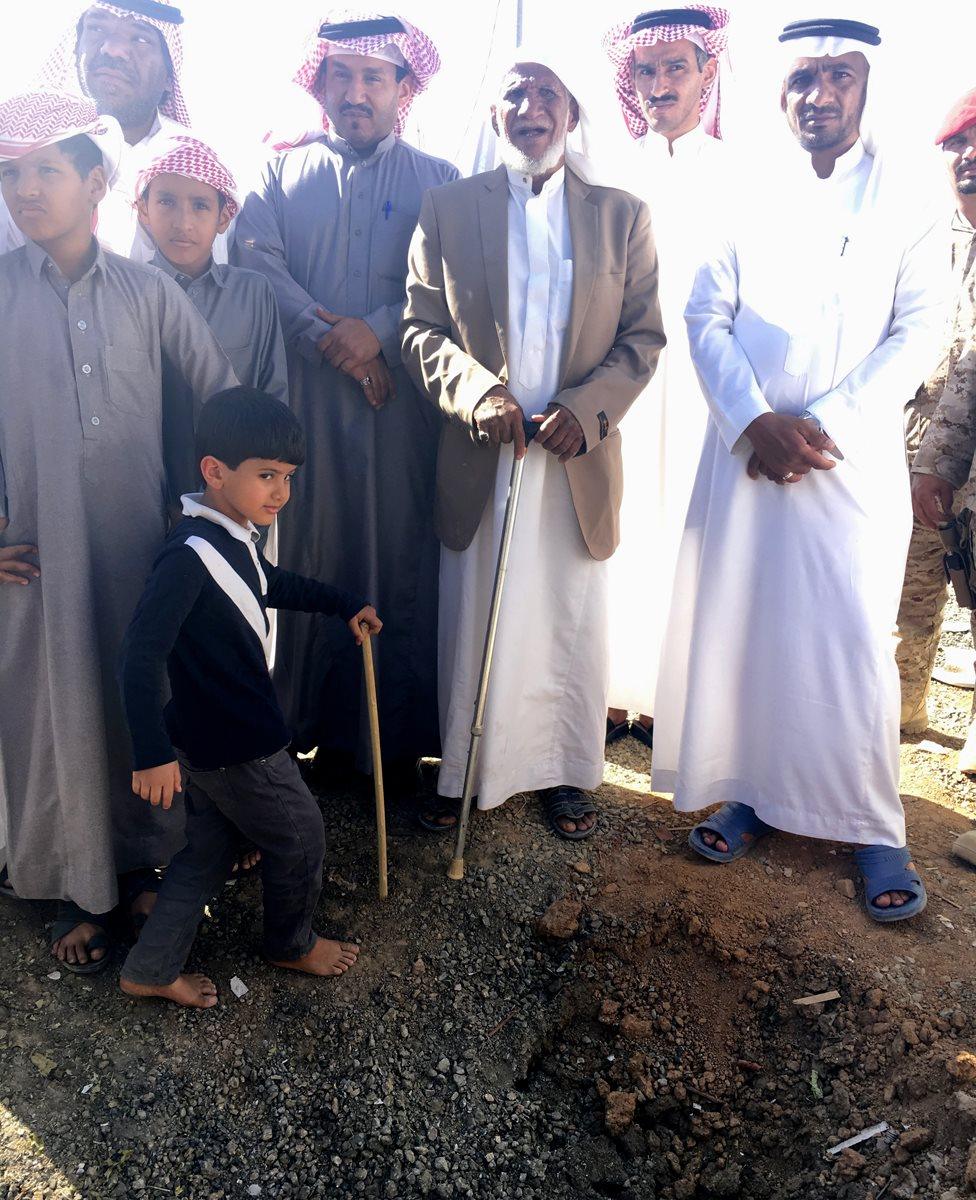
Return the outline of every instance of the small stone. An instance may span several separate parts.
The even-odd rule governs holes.
[[[253,1183],[247,1189],[247,1194],[252,1197],[257,1197],[261,1195],[262,1189],[259,1184]]]
[[[951,1058],[947,1065],[948,1072],[952,1078],[961,1083],[966,1084],[976,1083],[976,1055],[967,1051],[963,1051]]]
[[[55,1061],[42,1053],[36,1052],[30,1056],[30,1060],[36,1068],[44,1077],[48,1077],[57,1065]]]
[[[976,1096],[959,1090],[955,1095],[957,1107],[960,1113],[968,1118],[976,1120]]]
[[[556,940],[568,940],[574,937],[579,930],[583,907],[581,902],[570,897],[564,897],[552,904],[538,920],[536,930],[540,936]]]
[[[856,886],[854,880],[847,878],[836,879],[834,884],[835,890],[848,899],[856,899]]]
[[[450,1061],[447,1057],[443,1057],[437,1064],[437,1072],[442,1075],[446,1075],[450,1070]]]
[[[637,1097],[635,1093],[631,1092],[615,1091],[608,1094],[605,1100],[605,1122],[607,1130],[612,1136],[621,1136],[632,1124],[635,1118]]]
[[[867,1165],[867,1159],[862,1155],[852,1148],[848,1148],[838,1154],[835,1166],[835,1170],[839,1179],[846,1182],[850,1182],[856,1179]]]
[[[642,1040],[650,1037],[653,1029],[653,1024],[650,1020],[640,1018],[632,1014],[627,1014],[620,1022],[620,1033],[625,1037],[632,1040]]]
[[[598,1020],[600,1024],[611,1027],[618,1025],[620,1018],[620,1003],[607,998],[602,1001],[598,1014]]]
[[[976,1190],[976,1142],[973,1142],[969,1149],[964,1175],[964,1181],[966,1186],[971,1192]]]
[[[902,1038],[907,1046],[917,1046],[920,1040],[917,1028],[916,1022],[907,1018],[901,1024],[900,1030]]]
[[[933,1132],[924,1126],[903,1131],[897,1142],[897,1147],[910,1156],[916,1154],[932,1145],[934,1138]]]
[[[414,962],[411,969],[414,976],[418,976],[423,975],[426,971],[426,964],[422,957],[418,957]]]
[[[573,869],[578,873],[584,875],[588,875],[592,873],[592,869],[589,863],[584,860],[580,860],[573,864]]]

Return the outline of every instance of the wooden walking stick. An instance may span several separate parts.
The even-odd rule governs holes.
[[[375,800],[378,870],[378,894],[380,899],[387,899],[388,893],[386,818],[381,752],[378,706],[374,666],[369,627],[364,621],[360,626],[363,637],[362,645],[370,730]]]

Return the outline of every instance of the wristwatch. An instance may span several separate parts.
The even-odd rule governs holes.
[[[802,412],[800,416],[804,420],[810,420],[816,424],[820,433],[826,435],[823,425],[819,417],[808,409]]]

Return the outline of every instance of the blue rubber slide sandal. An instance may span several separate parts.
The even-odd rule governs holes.
[[[868,915],[877,922],[888,923],[909,919],[923,911],[927,903],[927,894],[923,881],[915,869],[907,846],[899,848],[887,846],[874,845],[855,849],[854,858],[862,874],[865,893],[864,900]],[[912,894],[912,899],[899,906],[880,907],[872,903],[877,896],[890,891],[900,891]]]
[[[689,835],[689,845],[700,855],[712,861],[726,863],[736,860],[751,851],[759,839],[775,831],[773,827],[762,821],[750,806],[737,802],[728,802],[709,818],[696,825]],[[729,847],[728,852],[722,852],[704,842],[702,835],[705,831],[716,833]],[[752,840],[747,842],[742,839],[744,834],[751,835]]]

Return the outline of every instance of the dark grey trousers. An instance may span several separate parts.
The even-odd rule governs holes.
[[[325,840],[322,816],[297,767],[285,749],[269,757],[214,771],[197,771],[181,759],[184,770],[187,843],[166,869],[154,908],[124,964],[122,977],[146,985],[169,985],[182,972],[207,902],[218,892],[227,877],[238,852],[240,833],[260,850],[264,916],[263,951],[271,960],[295,960],[310,950],[316,938],[311,925],[321,890]]]

